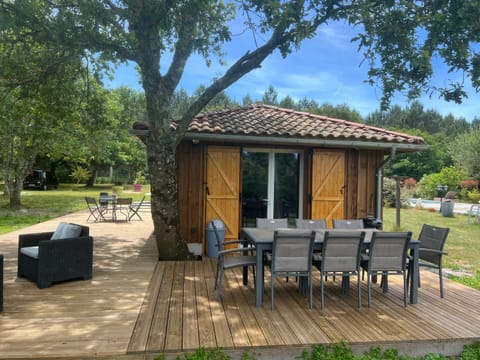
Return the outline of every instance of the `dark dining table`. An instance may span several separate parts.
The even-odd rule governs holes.
[[[260,307],[263,305],[264,285],[264,255],[265,251],[272,251],[274,231],[279,229],[264,229],[249,227],[243,227],[241,237],[246,240],[254,246],[256,250],[256,281],[255,285],[256,303],[256,307]],[[418,277],[419,247],[420,241],[413,239],[409,242],[409,247],[413,262],[410,281],[409,295],[411,304],[416,304],[418,301]],[[316,236],[313,249],[316,251],[321,251],[323,246],[323,242],[326,231],[332,232],[339,231],[360,231],[352,229],[348,230],[344,229],[319,229],[315,230]],[[382,230],[372,229],[362,229],[365,233],[364,247],[368,249],[372,236],[373,232]],[[244,283],[246,280],[247,270],[244,268]]]

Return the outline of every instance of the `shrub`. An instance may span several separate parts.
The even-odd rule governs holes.
[[[391,178],[384,178],[383,191],[384,205],[388,207],[396,207],[396,180]],[[411,187],[403,186],[400,190],[400,199],[401,207],[407,207],[409,203],[410,198],[414,197],[415,193],[415,187]]]
[[[90,171],[87,169],[86,169],[79,165],[77,165],[72,172],[71,175],[76,181],[77,185],[78,184],[86,182],[91,175]]]
[[[463,351],[461,355],[461,360],[476,360],[480,359],[480,342],[476,342],[472,344],[465,346]]]
[[[461,182],[466,178],[466,173],[462,170],[456,168],[452,166],[441,169],[441,173],[436,173],[423,176],[418,184],[417,193],[421,198],[431,199],[438,196],[444,197],[445,193],[439,194],[437,188],[438,185],[447,185],[449,191],[459,191]]]
[[[468,179],[463,181],[462,181],[460,185],[462,189],[466,188],[467,189],[470,191],[471,191],[478,188],[479,183],[478,180]]]
[[[410,178],[405,179],[403,182],[403,186],[408,189],[415,189],[417,185],[417,181],[413,178],[410,177]]]
[[[478,203],[480,200],[480,191],[476,189],[473,190],[467,193],[467,198],[473,203]]]

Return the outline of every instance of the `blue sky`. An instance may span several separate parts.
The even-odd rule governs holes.
[[[357,51],[357,45],[349,40],[356,34],[351,27],[338,23],[333,23],[319,29],[317,36],[302,43],[301,48],[283,59],[278,50],[264,61],[261,68],[253,71],[228,88],[225,93],[240,103],[247,94],[254,100],[260,100],[271,84],[277,92],[279,100],[289,95],[296,100],[305,98],[314,100],[321,104],[326,102],[334,105],[346,104],[364,116],[379,109],[381,94],[381,89],[366,84],[368,65],[362,63],[362,56]],[[468,98],[460,105],[443,101],[435,94],[431,97],[424,95],[419,100],[426,109],[433,109],[444,115],[451,114],[471,120],[476,116],[480,118],[480,96],[469,86],[469,79],[465,79]],[[223,75],[227,68],[222,66],[214,58],[211,66],[207,67],[203,58],[195,54],[189,60],[180,87],[191,94],[201,85],[209,85],[212,78]],[[248,49],[247,45],[254,44],[250,33],[240,33],[240,29],[232,29],[233,34],[238,33],[226,49],[225,61],[230,65]],[[115,87],[125,85],[140,90],[139,78],[134,68],[134,63],[127,66],[120,66],[108,86]],[[457,75],[449,74],[441,64],[436,64],[436,75],[433,81],[437,86],[444,86]],[[391,103],[404,107],[409,104],[403,96],[397,95]]]

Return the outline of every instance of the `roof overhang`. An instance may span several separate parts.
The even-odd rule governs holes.
[[[283,137],[265,136],[250,136],[222,134],[192,133],[185,133],[183,140],[211,142],[217,142],[219,141],[245,144],[260,145],[267,145],[302,146],[317,147],[344,148],[380,150],[390,151],[394,146],[397,152],[414,152],[428,150],[431,146],[422,144],[397,143],[393,142],[357,141],[351,140],[331,139]]]

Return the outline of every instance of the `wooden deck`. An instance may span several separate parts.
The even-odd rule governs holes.
[[[445,280],[445,299],[439,299],[437,276],[426,271],[421,273],[422,287],[419,292],[419,303],[404,308],[399,278],[391,277],[389,294],[383,294],[375,285],[372,307],[367,307],[366,288],[363,284],[363,308],[357,309],[356,291],[342,296],[339,282],[328,281],[326,289],[326,307],[320,310],[318,272],[314,284],[314,309],[308,309],[308,300],[297,293],[295,282],[281,279],[275,284],[275,311],[270,310],[270,287],[267,270],[264,308],[255,308],[253,281],[246,287],[242,285],[240,271],[228,273],[224,284],[222,303],[216,300],[213,289],[215,261],[205,258],[201,261],[177,262],[157,262],[157,251],[151,235],[153,227],[149,216],[143,216],[144,222],[90,224],[92,234],[95,238],[94,275],[92,281],[71,281],[40,290],[28,280],[16,278],[17,237],[19,233],[46,231],[55,228],[59,221],[70,221],[85,224],[86,213],[76,213],[0,237],[0,253],[5,254],[4,295],[4,311],[0,315],[0,359],[25,358],[70,358],[151,359],[154,355],[166,352],[170,358],[183,351],[192,351],[198,347],[221,348],[236,354],[247,348],[261,358],[291,359],[313,344],[333,343],[345,340],[357,351],[367,350],[371,346],[395,347],[408,354],[423,354],[428,352],[459,353],[463,345],[480,339],[480,292]]]

